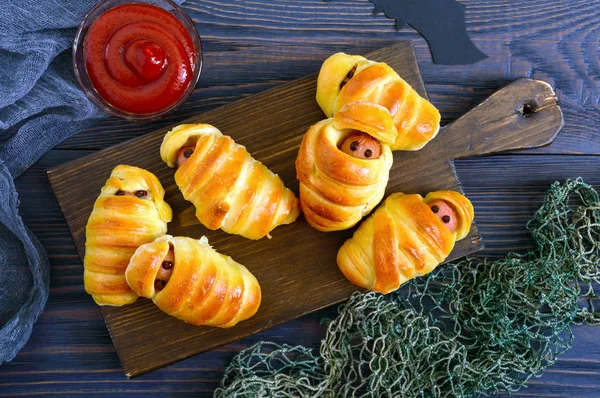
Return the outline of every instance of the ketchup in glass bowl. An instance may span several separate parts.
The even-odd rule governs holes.
[[[106,112],[128,120],[137,121],[157,119],[176,109],[186,100],[193,90],[199,78],[202,65],[201,41],[193,22],[176,4],[169,0],[148,0],[144,1],[118,0],[105,0],[94,7],[85,17],[78,30],[73,47],[73,62],[76,78],[89,99]]]

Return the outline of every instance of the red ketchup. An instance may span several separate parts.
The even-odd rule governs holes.
[[[197,61],[192,38],[188,31],[178,19],[166,10],[150,4],[131,3],[110,9],[98,17],[91,25],[84,41],[84,56],[87,73],[96,91],[106,102],[123,111],[138,114],[145,114],[158,112],[170,107],[179,101],[185,94],[192,80]]]

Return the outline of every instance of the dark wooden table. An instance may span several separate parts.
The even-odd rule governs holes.
[[[83,290],[81,262],[46,177],[46,169],[204,111],[319,70],[321,60],[336,50],[363,54],[401,39],[412,38],[430,97],[442,113],[444,123],[450,122],[514,79],[525,76],[548,81],[556,88],[567,121],[555,144],[542,149],[457,161],[457,168],[465,190],[475,205],[477,221],[487,247],[480,255],[500,256],[510,250],[523,251],[532,246],[524,224],[533,214],[546,190],[553,181],[581,176],[599,190],[600,186],[600,0],[541,0],[517,1],[465,0],[468,28],[478,47],[490,57],[474,65],[453,67],[433,64],[426,42],[411,28],[394,31],[394,22],[381,15],[372,16],[372,4],[365,0],[341,0],[329,2],[318,0],[258,0],[248,1],[188,0],[184,7],[196,23],[203,38],[206,68],[193,96],[178,112],[163,121],[134,125],[110,118],[62,143],[16,180],[23,219],[48,250],[52,266],[50,298],[27,345],[13,361],[0,367],[0,396],[141,396],[211,396],[233,354],[262,339],[318,347],[325,330],[319,319],[336,315],[333,307],[133,380],[126,380],[97,306]],[[530,381],[528,388],[513,396],[600,397],[600,327],[576,326],[574,346],[540,377]]]

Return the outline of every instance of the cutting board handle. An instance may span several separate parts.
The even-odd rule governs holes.
[[[560,108],[554,91],[548,83],[542,81],[525,78],[521,78],[496,92],[481,104],[454,122],[444,127],[440,133],[447,137],[446,142],[452,142],[445,147],[451,151],[450,158],[459,158],[482,155],[511,150],[533,148],[550,144],[554,140],[564,123],[563,115]]]

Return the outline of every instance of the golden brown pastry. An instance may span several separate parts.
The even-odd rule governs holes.
[[[423,98],[391,68],[386,64],[368,60],[363,57],[338,53],[333,55],[325,61],[319,73],[316,98],[321,108],[328,117],[332,116],[346,105],[358,101],[368,102],[378,104],[387,109],[394,121],[397,138],[390,146],[392,150],[417,150],[421,148],[437,135],[440,125],[440,113],[430,102]]]
[[[281,179],[261,163],[252,158],[244,147],[235,143],[231,137],[225,136],[216,128],[207,124],[185,124],[176,127],[165,136],[160,151],[162,159],[171,167],[176,167],[175,180],[185,199],[193,203],[196,208],[196,216],[203,225],[212,230],[221,229],[227,233],[240,235],[250,239],[259,239],[266,236],[277,226],[294,222],[300,213],[298,201],[293,192],[285,187]]]
[[[320,231],[336,231],[350,228],[360,221],[363,216],[371,211],[383,198],[393,160],[392,152],[386,142],[393,142],[395,137],[389,134],[389,127],[392,122],[386,110],[376,104],[356,103],[349,107],[344,108],[332,118],[320,122],[310,128],[303,139],[296,162],[297,178],[300,182],[300,203],[306,219],[311,226]],[[381,117],[372,119],[361,117],[361,113],[375,115],[378,111]]]
[[[127,286],[124,274],[131,257],[140,245],[150,242],[166,233],[168,223],[172,217],[171,207],[164,201],[164,190],[156,176],[144,169],[125,165],[120,165],[114,168],[95,203],[86,228],[86,241],[84,263],[84,283],[86,292],[92,295],[97,304],[117,306],[132,303],[139,297]]]
[[[184,237],[174,237],[167,235],[139,247],[131,259],[126,271],[127,282],[138,295],[151,299],[163,312],[196,326],[205,325],[227,328],[251,317],[257,312],[261,301],[261,291],[257,280],[246,268],[229,257],[218,253],[208,244],[208,240],[204,237],[200,240]]]
[[[424,198],[417,194],[396,193],[389,196],[384,202],[355,232],[352,238],[346,241],[340,249],[337,256],[337,263],[343,274],[353,283],[364,288],[385,294],[397,290],[404,282],[430,272],[443,262],[453,249],[455,242],[464,238],[468,235],[474,216],[473,206],[469,200],[459,193],[451,191],[436,191],[429,194]]]

